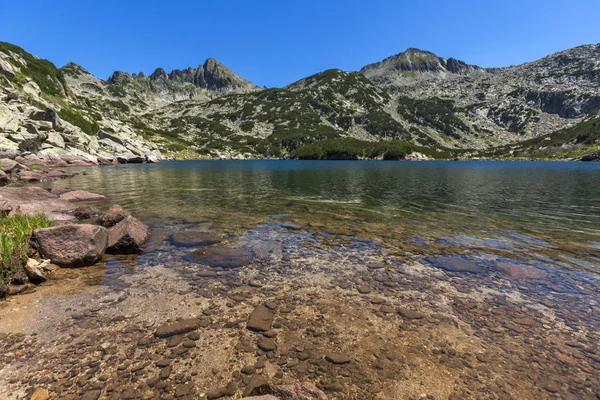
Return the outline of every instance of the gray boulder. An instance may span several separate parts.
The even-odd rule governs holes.
[[[39,253],[42,258],[46,259],[50,259],[52,263],[62,267],[80,267],[92,265],[100,260],[105,252],[108,244],[108,231],[105,227],[87,224],[67,224],[54,227],[38,229],[33,232],[31,241],[33,246]]]
[[[112,205],[106,212],[100,216],[99,221],[98,219],[99,224],[107,228],[111,227],[117,224],[127,217],[131,215],[131,212],[118,205]]]
[[[137,254],[142,252],[151,235],[151,231],[149,227],[137,219],[132,216],[128,216],[110,229],[108,235],[108,245],[107,252],[111,254]]]

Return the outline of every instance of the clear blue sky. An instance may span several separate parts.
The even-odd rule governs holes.
[[[533,60],[554,52],[579,45],[600,42],[600,1],[596,0],[455,0],[451,1],[389,0],[356,1],[352,0],[268,0],[100,1],[0,0],[0,40],[14,43],[40,57],[49,59],[59,67],[73,60],[104,80],[115,70],[150,73],[158,66],[170,71],[200,64],[208,57],[214,57],[241,75],[259,85],[282,86],[309,75],[330,68],[355,70],[411,47],[423,48],[444,57],[455,57],[470,63],[487,67],[511,65]]]

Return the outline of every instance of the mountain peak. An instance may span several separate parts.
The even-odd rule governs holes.
[[[411,47],[402,52],[387,58],[380,62],[367,65],[361,69],[362,73],[369,77],[384,75],[391,73],[401,72],[424,73],[450,73],[459,74],[468,72],[481,68],[476,66],[470,65],[460,60],[454,58],[444,59],[431,52],[416,48]]]

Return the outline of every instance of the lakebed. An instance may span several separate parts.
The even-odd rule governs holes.
[[[594,398],[600,390],[599,307],[598,274],[600,270],[600,164],[508,162],[399,162],[195,161],[86,168],[86,174],[46,184],[88,190],[108,196],[106,201],[93,204],[101,209],[119,203],[152,228],[152,239],[140,256],[108,256],[92,267],[59,270],[55,279],[0,304],[0,398],[20,399],[43,387],[51,398],[239,398],[261,379],[272,383],[313,382],[333,399]],[[178,322],[194,320],[190,329],[160,338],[155,332]],[[247,329],[248,318],[257,308],[270,322],[265,329]]]

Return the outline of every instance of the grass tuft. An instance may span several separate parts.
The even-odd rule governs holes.
[[[10,282],[13,276],[17,273],[23,262],[27,258],[28,242],[33,231],[40,228],[50,227],[52,223],[45,214],[37,214],[35,215],[20,215],[0,217],[0,284],[5,284]]]

